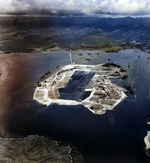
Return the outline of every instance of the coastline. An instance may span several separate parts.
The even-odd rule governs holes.
[[[31,135],[23,138],[0,138],[0,153],[1,157],[0,158],[0,162],[24,162],[29,163],[27,162],[37,163],[37,162],[41,163],[45,163],[50,161],[53,160],[53,162],[68,163],[82,162],[83,157],[81,155],[76,148],[64,143],[51,140],[48,139],[42,136],[35,135]]]
[[[0,54],[4,54],[19,53],[47,53],[59,51],[93,51],[98,50],[103,51],[107,53],[117,53],[122,50],[133,49],[138,49],[142,51],[150,54],[150,50],[141,48],[142,47],[138,47],[131,44],[131,46],[126,46],[122,44],[118,46],[113,46],[109,48],[110,47],[98,48],[95,49],[91,48],[63,48],[59,46],[58,45],[52,48],[47,47],[27,49],[23,50],[10,50],[0,51]]]

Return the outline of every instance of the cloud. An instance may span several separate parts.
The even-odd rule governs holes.
[[[3,12],[11,12],[26,11],[34,9],[41,10],[50,10],[54,12],[58,12],[60,10],[67,11],[79,11],[85,14],[101,13],[106,14],[104,13],[115,14],[131,15],[138,14],[146,14],[150,15],[150,1],[148,0],[6,0],[1,0],[0,10]]]

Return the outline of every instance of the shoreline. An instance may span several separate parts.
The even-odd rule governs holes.
[[[73,49],[69,48],[71,49],[66,48],[62,48],[58,46],[57,46],[53,48],[44,47],[46,48],[39,48],[27,49],[22,51],[18,50],[19,51],[8,50],[4,51],[0,51],[0,54],[5,54],[20,53],[47,53],[59,51],[69,51],[67,52],[74,51],[99,51],[97,50],[102,51],[108,53],[117,53],[122,50],[127,50],[127,49],[131,50],[134,49],[138,49],[146,53],[150,54],[150,50],[146,49],[136,48],[138,47],[132,48],[128,47],[114,46],[111,48],[100,48],[96,49],[90,48],[76,48],[78,49],[74,48],[76,49],[72,48]]]
[[[82,156],[76,148],[65,143],[49,139],[44,136],[32,135],[27,136],[22,138],[1,138],[0,136],[0,146],[2,150],[1,149],[0,154],[1,156],[0,161],[13,162],[32,162],[34,163],[39,162],[51,161],[51,159],[56,160],[54,161],[62,163],[64,162],[69,163],[73,163],[77,161],[82,162],[83,158]],[[7,153],[5,152],[8,151]]]

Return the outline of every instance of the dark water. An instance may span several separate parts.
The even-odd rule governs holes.
[[[31,134],[36,134],[48,136],[56,140],[61,140],[77,147],[84,157],[86,163],[94,162],[111,163],[149,163],[150,161],[149,157],[145,154],[144,149],[145,148],[144,139],[147,133],[146,131],[148,127],[146,121],[150,116],[150,60],[148,60],[149,54],[143,52],[139,50],[125,50],[118,53],[107,53],[100,51],[92,51],[90,56],[88,55],[89,51],[79,52],[72,52],[73,61],[77,64],[98,64],[108,62],[108,58],[110,58],[110,62],[118,63],[126,68],[130,62],[131,64],[128,73],[129,77],[126,79],[111,80],[121,86],[126,85],[131,86],[135,94],[127,94],[127,98],[126,102],[121,102],[114,110],[116,111],[108,111],[103,115],[95,115],[82,106],[64,106],[52,105],[47,107],[43,106],[32,100],[34,89],[34,85],[39,79],[42,74],[49,70],[53,69],[58,65],[63,66],[70,63],[69,52],[56,52],[44,54],[15,54],[1,55],[0,59],[7,62],[9,69],[9,79],[5,82],[5,86],[0,87],[1,91],[0,96],[4,97],[0,104],[1,108],[0,132],[2,137],[15,136],[23,136]],[[90,62],[85,61],[86,58],[91,58]],[[82,52],[83,56],[77,54]]]

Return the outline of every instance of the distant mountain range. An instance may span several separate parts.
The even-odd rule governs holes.
[[[149,50],[150,48],[150,18],[133,18],[129,17],[121,18],[101,18],[97,17],[77,16],[33,16],[0,16],[0,30],[1,34],[0,45],[0,51],[5,51],[16,52],[20,51],[25,52],[34,51],[38,48],[45,49],[50,49],[56,46],[65,49],[78,49],[84,47],[81,45],[87,45],[83,48],[90,47],[92,50],[95,46],[96,49],[102,49],[107,44],[114,46],[120,46],[123,42],[141,43],[144,49]]]

